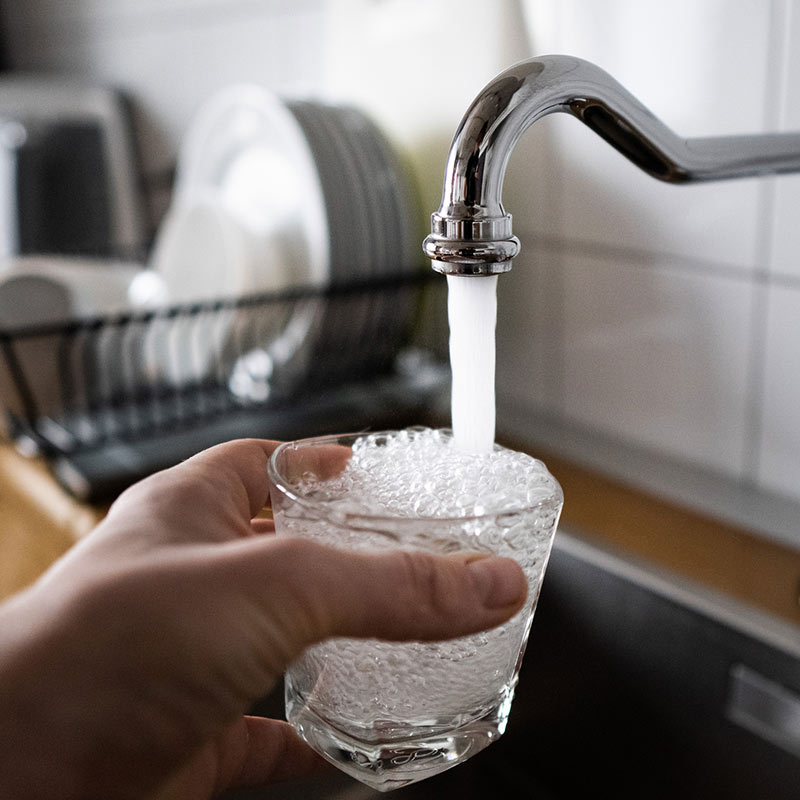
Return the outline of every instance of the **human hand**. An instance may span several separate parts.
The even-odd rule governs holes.
[[[496,626],[512,616],[523,604],[528,586],[520,567],[512,560],[468,555],[442,557],[419,553],[358,554],[339,551],[306,540],[271,537],[269,520],[255,518],[268,501],[266,462],[277,443],[245,439],[212,448],[174,468],[148,478],[122,494],[97,529],[73,549],[36,584],[0,608],[0,796],[82,798],[209,798],[234,785],[252,785],[299,776],[319,766],[318,758],[285,722],[244,716],[251,703],[267,694],[291,660],[310,644],[333,635],[378,637],[389,640],[444,639]]]

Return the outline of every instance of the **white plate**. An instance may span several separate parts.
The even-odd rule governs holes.
[[[182,303],[281,291],[291,287],[322,286],[328,281],[330,265],[328,217],[314,157],[299,125],[284,103],[266,89],[252,85],[236,85],[217,94],[200,110],[186,135],[180,151],[174,199],[154,247],[152,268],[164,278],[171,302]],[[236,315],[217,315],[212,339],[204,338],[200,352],[194,348],[192,365],[175,370],[175,356],[169,356],[168,380],[180,383],[234,367],[219,362],[236,350],[225,346],[236,322]],[[265,351],[265,357],[283,365],[292,359],[312,329],[313,313],[308,304],[302,304],[287,323],[285,332]],[[176,325],[176,338],[181,338],[180,326]],[[241,392],[241,380],[234,391]]]
[[[254,278],[257,257],[253,237],[224,207],[214,195],[209,193],[205,197],[171,207],[161,225],[151,258],[151,268],[163,279],[170,303],[181,304],[235,297],[254,290],[257,284]],[[280,286],[284,281],[282,262],[277,260],[271,267],[271,281]]]
[[[254,237],[256,250],[276,253],[288,268],[280,275],[272,275],[268,269],[260,271],[256,260],[252,281],[255,291],[267,291],[287,286],[324,285],[329,273],[327,214],[315,162],[302,130],[282,101],[264,88],[253,85],[238,85],[216,94],[201,110],[186,135],[180,154],[176,184],[175,205],[190,205],[212,193],[229,215]],[[268,267],[277,259],[270,257]]]

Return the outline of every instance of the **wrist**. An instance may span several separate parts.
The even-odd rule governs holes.
[[[71,743],[63,734],[63,726],[53,724],[64,702],[57,677],[60,668],[57,615],[48,603],[44,610],[40,604],[37,589],[30,588],[0,606],[0,795],[28,800],[52,796],[55,787],[66,796],[75,788],[77,777],[69,767]]]
[[[0,797],[13,797],[17,800],[36,800],[55,796],[110,799],[116,796],[116,777],[110,772],[115,748],[109,730],[125,728],[112,722],[124,715],[117,688],[104,670],[98,621],[105,616],[99,608],[97,593],[70,581],[48,580],[45,586],[35,585],[0,606]]]

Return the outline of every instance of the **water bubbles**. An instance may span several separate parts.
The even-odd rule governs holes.
[[[498,446],[486,454],[463,453],[456,447],[451,432],[445,429],[431,429],[417,426],[396,432],[365,434],[354,443],[350,460],[342,473],[318,486],[316,498],[348,512],[377,516],[424,518],[464,518],[502,515],[499,528],[509,524],[502,521],[507,515],[538,504],[553,493],[556,484],[539,460]]]
[[[432,518],[436,517],[439,511],[440,505],[436,498],[423,494],[416,498],[413,503],[412,509],[415,516]]]
[[[449,724],[463,716],[467,697],[471,708],[490,708],[512,684],[520,649],[525,641],[560,507],[557,484],[536,459],[498,447],[483,456],[459,452],[449,431],[415,428],[394,434],[368,434],[357,439],[345,469],[335,477],[308,487],[316,492],[315,508],[305,519],[289,520],[292,532],[358,550],[379,550],[399,546],[441,553],[452,552],[494,553],[513,557],[524,567],[529,583],[529,601],[508,623],[490,631],[434,643],[394,643],[357,639],[332,639],[311,647],[290,670],[290,684],[299,699],[321,717],[342,719],[342,730],[357,735],[406,726]],[[404,759],[404,752],[383,750],[380,757]],[[409,615],[421,612],[409,607]]]
[[[521,516],[517,513],[501,513],[496,518],[496,523],[499,528],[511,528],[519,522]]]
[[[505,537],[505,544],[513,550],[528,550],[531,546],[530,538],[531,526],[524,521],[518,519],[517,523],[506,530]]]
[[[460,494],[455,502],[457,508],[463,516],[474,516],[473,510],[478,501],[476,496],[468,493]]]

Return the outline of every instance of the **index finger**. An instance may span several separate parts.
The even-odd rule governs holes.
[[[199,453],[173,469],[177,471],[191,469],[201,473],[197,477],[207,477],[217,482],[235,495],[251,518],[255,517],[258,513],[269,501],[269,481],[267,475],[267,461],[281,442],[277,441],[251,438],[235,440],[212,447]]]
[[[321,481],[332,479],[344,471],[352,455],[352,447],[344,445],[322,442],[311,444],[302,441],[298,447],[293,442],[285,445],[273,463],[279,476],[284,479],[290,484],[294,484],[304,479],[311,478]]]
[[[127,515],[134,509],[131,519],[138,519],[143,507],[160,518],[169,519],[176,517],[187,521],[192,514],[207,514],[210,507],[217,513],[231,513],[242,524],[248,524],[269,501],[269,482],[266,469],[267,461],[280,442],[258,439],[241,439],[214,446],[197,454],[177,465],[154,474],[131,486],[112,504],[106,519],[118,519]]]

